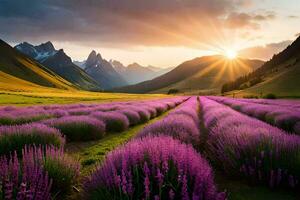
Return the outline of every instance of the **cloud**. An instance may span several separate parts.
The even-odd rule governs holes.
[[[253,0],[243,0],[245,1],[241,0],[241,1],[236,2],[242,6],[240,7],[248,8],[252,7],[254,4]]]
[[[229,13],[233,13],[237,8],[237,6],[246,6],[251,4],[252,0],[150,0],[63,0],[34,0],[20,1],[2,0],[0,3],[0,27],[2,28],[0,36],[10,41],[21,40],[49,40],[73,42],[94,46],[96,45],[112,47],[116,46],[147,45],[155,46],[190,45],[202,45],[203,42],[208,43],[216,38],[220,32],[219,28],[223,22],[221,19]],[[230,23],[236,27],[258,26],[258,21],[262,20],[269,17],[264,15],[260,16],[249,16],[245,15],[237,16],[243,19],[236,19],[231,16]]]
[[[230,28],[235,29],[242,28],[259,29],[260,27],[260,26],[259,22],[276,19],[274,18],[276,17],[275,13],[269,12],[265,14],[258,14],[240,13],[233,12],[229,14],[225,20],[226,25]]]
[[[296,33],[298,34],[295,34],[295,37],[300,37],[300,33]]]
[[[296,15],[289,15],[288,18],[293,19],[298,19],[300,17]]]
[[[272,14],[263,15],[259,15],[261,14],[253,16],[253,20],[258,21],[263,21],[275,19],[276,15],[275,17],[275,14],[271,13]]]
[[[270,59],[273,55],[278,53],[285,49],[286,47],[292,43],[292,41],[291,40],[282,41],[282,42],[266,44],[265,46],[257,46],[244,49],[239,52],[239,55],[243,57],[260,59],[265,60],[266,60]]]

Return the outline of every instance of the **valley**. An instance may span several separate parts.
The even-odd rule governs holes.
[[[161,0],[157,1],[141,0],[74,1],[28,0],[24,1],[0,0],[0,200],[300,200],[300,35],[299,31],[300,7],[298,0],[275,1],[243,0]]]

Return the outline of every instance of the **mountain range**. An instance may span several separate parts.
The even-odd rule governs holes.
[[[218,93],[225,82],[232,80],[242,75],[244,75],[256,69],[262,65],[264,61],[256,60],[244,59],[240,58],[235,60],[230,60],[221,56],[218,55],[214,56],[206,56],[187,61],[181,64],[174,69],[169,72],[151,80],[140,83],[133,85],[115,89],[114,91],[122,92],[139,93],[166,93],[172,89],[181,92],[189,92],[193,91]]]
[[[93,50],[89,55],[87,59],[84,63],[83,65],[86,72],[99,83],[100,83],[103,88],[106,89],[111,89],[111,88],[123,86],[128,84],[124,79],[113,67],[107,60],[103,59],[99,53],[97,53]]]
[[[62,49],[56,50],[53,44],[49,41],[35,46],[27,42],[24,42],[15,46],[16,49],[26,55],[42,64],[65,79],[82,89],[87,90],[98,90],[102,89],[107,90],[118,87],[134,84],[155,78],[171,70],[173,68],[168,68],[164,69],[152,66],[143,67],[136,62],[125,67],[121,62],[114,60],[107,61],[106,59],[102,58],[101,54],[93,50],[89,55],[85,61],[73,61]]]
[[[73,84],[79,89],[90,90],[101,90],[101,85],[97,82],[83,70],[72,62],[71,58],[62,50],[64,49],[56,50],[51,42],[48,42],[35,46],[26,42],[21,43],[17,45],[16,44],[15,49],[19,51],[40,63],[49,69]]]
[[[27,42],[21,43],[15,46],[15,49],[37,61],[62,77],[75,85],[79,88],[86,90],[98,90],[102,89],[106,90],[127,85],[134,84],[157,77],[171,70],[171,68],[164,69],[152,66],[145,67],[135,63],[129,65],[125,67],[121,62],[114,60],[107,61],[106,59],[102,58],[101,54],[93,50],[84,61],[73,61],[62,49],[56,50],[53,44],[49,41],[35,46]]]
[[[222,92],[226,94],[234,93],[245,94],[262,94],[273,93],[280,96],[299,96],[300,74],[300,36],[293,43],[284,50],[265,63],[263,61],[240,58],[230,60],[221,55],[209,56],[205,56],[186,61],[174,68],[163,69],[151,66],[144,67],[136,63],[125,66],[120,62],[115,60],[106,61],[100,54],[95,51],[91,52],[85,61],[81,62],[73,62],[71,58],[61,49],[57,50],[51,42],[47,42],[36,46],[30,44],[26,42],[21,43],[13,48],[0,39],[0,90],[22,91],[29,87],[36,88],[57,88],[67,90],[108,90],[117,92],[138,93],[166,93],[174,91],[182,93],[213,94],[220,94]]]
[[[114,60],[110,60],[110,62],[117,72],[123,76],[126,81],[130,84],[134,84],[148,80],[150,80],[172,70],[174,68],[160,68],[152,66],[148,66],[146,67],[141,65],[137,63],[133,63],[127,66],[124,66],[121,62]]]
[[[25,90],[28,88],[49,87],[69,90],[76,89],[76,86],[64,79],[60,76],[46,67],[41,64],[37,61],[18,51],[0,39],[0,89],[4,90],[19,91]]]

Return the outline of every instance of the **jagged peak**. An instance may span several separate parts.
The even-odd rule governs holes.
[[[94,50],[92,50],[89,55],[88,57],[92,56],[90,57],[96,57],[96,51]]]
[[[54,55],[55,58],[59,58],[57,57],[62,58],[66,58],[70,60],[71,62],[71,58],[65,53],[63,49],[59,49]]]
[[[96,57],[101,60],[102,60],[102,57],[100,53],[98,53]]]
[[[45,43],[43,43],[37,46],[38,47],[45,51],[55,51],[54,44],[53,46],[52,42],[48,41]]]
[[[97,64],[98,62],[102,61],[102,59],[101,55],[94,50],[92,50],[92,51],[89,55],[86,61],[86,66],[93,66]]]
[[[59,54],[65,54],[65,53],[63,49],[60,49],[56,52]]]
[[[33,46],[33,45],[25,41],[23,42],[16,46],[22,45],[31,46]]]
[[[51,41],[46,41],[48,42],[44,43],[46,45],[53,45]]]
[[[25,41],[21,43],[16,45],[15,48],[19,50],[21,50],[23,48],[33,48],[35,47],[31,44]]]

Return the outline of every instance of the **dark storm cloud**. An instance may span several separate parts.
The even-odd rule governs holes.
[[[186,45],[195,43],[195,41],[208,40],[212,37],[214,28],[219,26],[220,17],[234,11],[237,6],[242,6],[250,0],[87,0],[0,0],[0,26],[1,28],[0,37],[10,41],[31,40],[45,40],[68,41],[93,45],[98,44],[111,46],[124,44],[127,45]]]
[[[49,10],[47,5],[43,5],[42,1],[37,0],[33,0],[29,2],[21,0],[22,1],[5,0],[1,0],[0,3],[0,16],[6,18],[16,18],[20,17],[24,18],[33,19],[37,17],[42,17],[47,13],[45,12]]]

